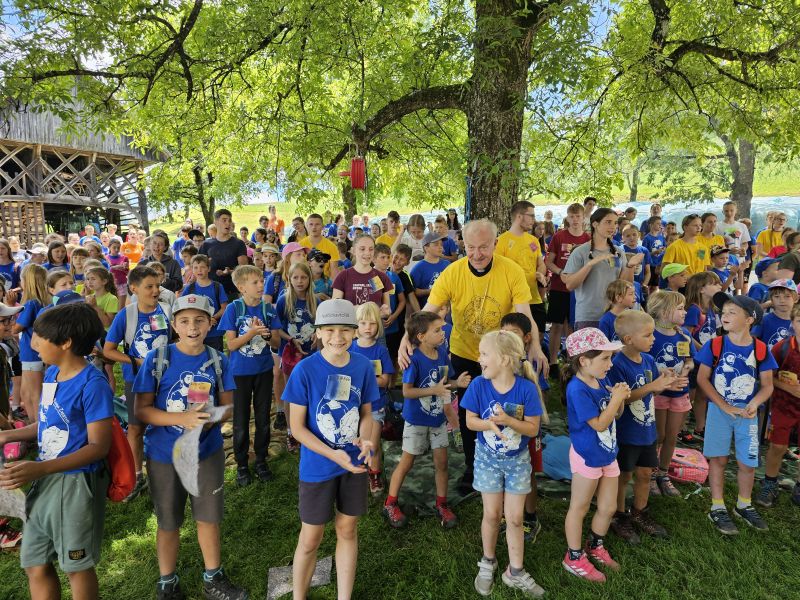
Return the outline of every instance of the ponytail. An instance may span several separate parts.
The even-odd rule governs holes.
[[[538,377],[531,362],[524,357],[519,364],[520,375],[533,383],[537,391],[540,400],[542,412],[541,418],[542,424],[549,424],[550,422],[549,415],[546,406],[544,396],[538,382]]]

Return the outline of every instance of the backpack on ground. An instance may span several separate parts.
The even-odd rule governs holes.
[[[121,502],[130,495],[136,484],[137,479],[133,454],[120,421],[115,414],[112,418],[112,439],[106,461],[110,474],[110,481],[106,496],[113,502]]]
[[[225,392],[223,380],[222,363],[220,353],[215,349],[208,346],[204,346],[209,358],[201,367],[202,370],[209,366],[213,366],[217,388],[219,393]],[[152,374],[157,384],[160,384],[163,375],[169,366],[169,344],[157,347]]]
[[[693,483],[704,484],[707,479],[709,471],[709,465],[704,455],[699,451],[695,449],[681,448],[676,448],[673,454],[668,470],[669,477],[674,480],[683,483]]]

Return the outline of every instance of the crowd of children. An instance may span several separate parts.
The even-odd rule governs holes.
[[[29,483],[28,518],[21,537],[4,520],[0,545],[18,545],[33,599],[59,596],[55,561],[68,576],[73,597],[98,598],[95,566],[100,558],[115,392],[124,398],[128,441],[134,458],[136,484],[127,501],[149,489],[157,522],[158,599],[184,598],[176,566],[185,507],[189,499],[204,564],[202,576],[205,598],[244,599],[248,593],[227,579],[220,549],[225,461],[220,420],[232,419],[237,486],[274,479],[267,460],[272,428],[286,429],[288,450],[300,448],[298,506],[301,527],[293,565],[294,598],[306,598],[327,522],[335,520],[338,597],[351,597],[358,558],[357,522],[369,509],[368,494],[385,497],[380,511],[393,529],[409,522],[397,500],[417,457],[432,451],[436,518],[445,529],[459,525],[448,501],[448,449],[462,439],[454,399],[466,413],[466,432],[476,436],[473,485],[483,504],[476,592],[488,597],[496,584],[498,533],[505,530],[508,560],[500,581],[532,598],[545,594],[524,567],[524,550],[542,528],[537,518],[536,472],[541,470],[541,424],[548,422],[540,375],[528,358],[546,339],[532,339],[532,321],[519,312],[502,316],[500,330],[482,333],[478,348],[480,375],[454,371],[449,346],[450,315],[420,310],[441,274],[464,252],[457,219],[443,216],[430,224],[416,214],[404,229],[393,210],[383,226],[365,219],[348,230],[338,218],[300,217],[287,244],[273,212],[252,235],[242,227],[248,258],[224,269],[205,253],[203,230],[187,223],[174,245],[162,230],[149,237],[134,229],[123,244],[114,227],[98,235],[87,225],[84,236],[49,236],[43,251],[0,240],[0,443],[36,442],[39,460],[8,462],[0,472],[0,488],[12,489]],[[595,583],[621,568],[604,544],[609,531],[628,542],[669,535],[649,506],[650,496],[681,496],[668,473],[677,443],[700,444],[709,464],[710,522],[722,535],[738,534],[735,520],[761,531],[769,526],[754,506],[772,507],[779,497],[778,470],[800,423],[800,307],[796,283],[781,257],[796,250],[779,213],[752,246],[727,205],[721,232],[715,214],[687,215],[677,239],[657,211],[637,228],[629,211],[619,218],[607,208],[586,216],[587,203],[571,205],[561,228],[545,226],[529,247],[548,275],[530,279],[550,296],[550,366],[560,363],[570,441],[571,495],[565,522],[564,570]],[[399,380],[402,399],[402,454],[387,483],[384,478],[381,437]],[[198,495],[188,493],[174,464],[173,449],[180,435],[199,426]],[[732,442],[736,459],[738,494],[731,514],[726,506],[723,483]],[[765,431],[768,437],[765,478],[754,497],[755,472]],[[413,349],[403,370],[397,354],[405,334]],[[582,530],[594,497],[596,502],[587,537]],[[115,390],[115,364],[120,364],[123,389]],[[800,472],[791,499],[800,506]],[[626,490],[633,481],[633,498],[626,507]],[[749,285],[751,255],[757,282]]]

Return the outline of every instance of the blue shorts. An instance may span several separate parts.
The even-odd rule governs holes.
[[[759,460],[759,430],[757,417],[749,418],[732,416],[725,413],[713,402],[709,402],[708,406],[704,439],[703,454],[707,457],[727,457],[730,453],[731,437],[735,444],[735,455],[738,462],[749,467],[757,467]]]
[[[531,492],[531,475],[532,471],[529,452],[527,447],[519,454],[509,457],[491,451],[478,439],[475,444],[474,475],[473,488],[482,493],[504,493],[526,495]]]

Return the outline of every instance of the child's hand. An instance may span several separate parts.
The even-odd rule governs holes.
[[[498,422],[495,420],[498,415],[494,415],[487,420],[488,423],[492,432],[503,441],[507,441],[507,438],[502,432],[498,425]],[[503,413],[507,420],[508,416]],[[502,412],[502,408],[500,408],[500,412]]]
[[[6,464],[4,469],[0,470],[0,488],[9,490],[18,488],[27,483],[40,478],[44,475],[44,471],[42,462],[24,460]]]
[[[85,300],[86,304],[93,306],[96,306],[96,299],[94,295],[94,294],[90,295],[86,295]],[[85,292],[85,287],[83,291]]]
[[[381,317],[385,318],[390,316],[391,314],[391,310],[390,305],[386,304],[382,304],[380,308],[380,313]]]
[[[336,450],[333,454],[333,461],[340,466],[350,472],[358,474],[367,472],[367,466],[363,464],[361,465],[354,465],[349,454],[343,450]]]
[[[685,389],[689,384],[688,376],[679,375],[681,376],[677,376],[672,385],[667,389],[670,391],[681,391]]]
[[[263,337],[264,339],[269,340],[271,336],[270,330],[259,321],[259,324],[251,326],[249,330],[246,335],[249,340],[259,335]]]
[[[634,267],[638,266],[643,262],[644,254],[642,253],[638,253],[627,260],[627,265],[630,267]]]
[[[361,451],[357,459],[367,464],[371,467],[374,460],[374,446],[371,440],[358,438],[354,441],[354,445],[358,447]]]
[[[630,388],[627,383],[619,382],[612,387],[606,386],[611,393],[611,403],[620,403],[627,399],[630,395]]]
[[[493,414],[488,420],[497,425],[507,426],[517,419],[510,416],[505,412],[500,404],[495,404],[493,408]]]
[[[666,369],[652,382],[653,390],[657,392],[662,392],[667,389],[671,389],[671,385],[672,387],[678,379],[678,377],[672,369]]]
[[[468,372],[463,372],[457,377],[456,382],[457,386],[462,389],[467,387],[471,381],[472,377]]]
[[[304,351],[302,345],[302,341],[298,339],[293,339],[292,342],[294,345],[296,349],[302,356],[306,356],[308,353]]]
[[[179,425],[185,429],[190,430],[200,425],[204,425],[207,420],[210,416],[209,413],[201,412],[205,405],[201,404],[195,406],[184,412],[178,414],[180,421]]]
[[[758,409],[758,405],[750,401],[742,411],[741,416],[745,418],[752,418],[756,416]]]
[[[436,397],[446,396],[450,399],[450,391],[444,382],[441,382],[435,386],[428,388],[432,396],[438,396]]]
[[[742,416],[745,409],[733,406],[725,402],[722,408],[723,412],[724,412],[728,415],[736,417]]]

